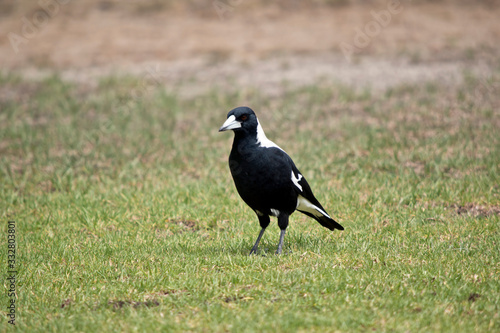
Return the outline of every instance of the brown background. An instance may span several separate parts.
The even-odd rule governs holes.
[[[56,0],[46,0],[53,8],[52,16],[43,18],[42,7],[36,0],[0,1],[0,59],[3,71],[13,71],[35,79],[56,71],[66,79],[91,83],[98,77],[111,74],[147,75],[148,71],[155,69],[157,78],[167,85],[177,86],[185,94],[195,94],[214,85],[261,87],[271,92],[278,83],[287,81],[295,85],[305,84],[326,78],[359,87],[385,88],[397,83],[439,79],[452,83],[460,80],[465,70],[484,77],[499,65],[500,31],[500,6],[498,1],[401,1],[401,12],[392,16],[389,25],[372,38],[368,46],[357,50],[351,62],[347,61],[339,47],[342,42],[353,44],[357,29],[363,29],[373,18],[370,11],[387,10],[388,1],[351,1],[347,0],[315,1],[279,1],[272,4],[262,1],[242,0],[238,1],[220,0],[229,10],[221,19],[214,6],[214,1],[141,1],[135,0],[113,1],[68,1],[64,4],[57,4]],[[26,20],[34,24],[37,16],[42,18],[41,26],[19,46],[19,52],[15,53],[8,36],[23,36],[22,30]]]

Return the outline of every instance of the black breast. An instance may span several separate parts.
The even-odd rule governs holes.
[[[266,148],[255,145],[233,146],[229,159],[229,164],[232,176],[239,194],[246,203],[253,209],[266,214],[270,214],[270,209],[276,209],[290,214],[295,210],[297,203],[297,195],[291,180],[292,163],[288,156],[283,151],[278,148]]]

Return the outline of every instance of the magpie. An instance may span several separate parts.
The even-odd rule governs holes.
[[[296,210],[316,220],[323,226],[333,231],[334,229],[345,230],[342,226],[331,218],[316,198],[306,180],[287,153],[272,141],[267,138],[254,111],[248,107],[238,107],[227,113],[227,119],[218,132],[233,130],[235,135],[229,158],[229,166],[237,191],[246,204],[252,208],[256,214],[262,228],[254,245],[249,254],[255,254],[261,239],[270,222],[270,216],[276,217],[281,231],[276,254],[281,254],[286,229],[289,223],[289,216]]]

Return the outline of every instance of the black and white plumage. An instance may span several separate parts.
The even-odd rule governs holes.
[[[229,112],[226,120],[219,131],[233,130],[235,135],[231,152],[229,158],[229,166],[237,190],[243,200],[254,210],[258,217],[262,229],[250,253],[256,253],[261,238],[270,222],[270,216],[276,216],[281,230],[277,253],[281,253],[285,234],[289,221],[289,216],[296,210],[316,220],[323,226],[331,230],[345,230],[342,226],[331,218],[313,194],[309,185],[286,152],[267,138],[253,110],[247,107],[238,107]]]

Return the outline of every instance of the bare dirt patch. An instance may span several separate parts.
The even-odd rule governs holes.
[[[145,307],[155,307],[160,305],[159,301],[153,300],[149,300],[144,302],[136,301],[124,300],[126,301],[120,300],[116,300],[118,301],[109,301],[108,304],[109,305],[114,309],[120,309],[127,306],[130,306],[134,308]]]
[[[489,207],[478,205],[471,203],[463,205],[455,205],[449,206],[455,209],[455,211],[458,215],[465,216],[469,215],[475,217],[487,217],[496,215],[500,215],[500,207],[494,206]]]
[[[0,24],[0,58],[4,71],[14,71],[34,80],[57,71],[65,79],[81,82],[94,82],[103,76],[129,74],[145,77],[153,76],[158,83],[187,96],[194,96],[216,87],[224,89],[254,87],[271,94],[279,93],[283,82],[298,86],[313,83],[323,78],[357,87],[370,87],[380,90],[405,82],[420,82],[438,79],[453,84],[461,80],[464,71],[487,77],[499,56],[500,8],[495,1],[464,2],[460,1],[420,2],[401,1],[400,10],[391,16],[388,22],[374,31],[365,43],[357,43],[359,31],[366,33],[376,20],[372,14],[388,10],[388,1],[361,2],[355,1],[278,2],[270,5],[260,1],[235,4],[229,14],[220,17],[211,2],[193,1],[182,2],[152,0],[137,2],[100,1],[72,2],[60,6],[54,14],[37,26],[36,16],[43,10],[37,2],[20,0],[6,7]],[[356,47],[349,62],[341,46],[342,42]],[[24,39],[19,44],[13,43],[13,33]],[[31,33],[23,26],[27,21],[34,25]]]
[[[72,300],[68,298],[69,299],[64,300],[61,305],[60,308],[64,308],[69,307],[69,304],[70,306],[73,302]]]
[[[189,291],[185,290],[181,290],[169,289],[167,290],[162,290],[156,294],[154,295],[165,296],[163,297],[168,296],[176,294],[185,293]]]
[[[168,218],[167,223],[172,223],[189,230],[195,231],[195,230],[199,229],[199,227],[196,221],[192,220],[178,219],[169,219]]]
[[[471,293],[468,298],[469,303],[470,302],[474,302],[481,297],[481,295],[477,293]]]

